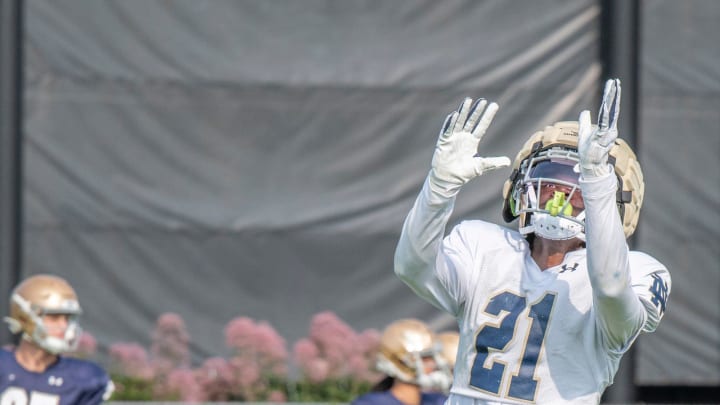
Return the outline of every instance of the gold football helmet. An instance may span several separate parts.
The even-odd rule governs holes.
[[[10,316],[4,318],[13,334],[23,332],[23,338],[36,343],[37,345],[51,353],[55,354],[72,351],[76,348],[81,332],[78,322],[78,317],[82,312],[75,292],[68,282],[57,276],[45,274],[31,276],[24,280],[13,290],[10,300]],[[67,315],[67,327],[62,338],[50,336],[43,320],[44,315],[61,314]]]
[[[450,370],[454,368],[456,360],[459,344],[459,334],[455,332],[444,332],[437,335],[437,339],[440,343],[441,347],[441,353],[442,358],[447,364]]]
[[[557,123],[533,134],[518,153],[513,163],[511,175],[505,183],[503,190],[503,217],[507,223],[519,217],[519,229],[521,233],[526,234],[534,232],[551,239],[566,239],[578,237],[584,240],[584,211],[573,217],[569,204],[572,198],[579,196],[580,192],[578,184],[579,172],[576,167],[579,157],[577,152],[578,138],[578,124],[575,120]],[[618,180],[618,188],[616,200],[626,238],[632,235],[637,225],[644,194],[643,174],[635,154],[626,142],[618,138],[609,153],[608,161],[613,167]],[[573,189],[566,201],[562,198],[561,206],[539,206],[540,188],[549,183]]]
[[[436,368],[430,372],[426,372],[423,359],[429,357],[433,359],[437,367],[442,361],[439,357],[439,347],[431,330],[421,321],[414,319],[403,319],[391,323],[384,331],[381,337],[379,350],[377,358],[377,369],[382,372],[401,381],[420,386],[425,389],[446,389],[451,382],[446,375]]]
[[[436,338],[440,346],[440,358],[441,362],[439,368],[447,377],[449,381],[453,381],[454,371],[459,345],[459,334],[455,332],[444,332],[437,335]],[[449,386],[444,391],[449,391]]]

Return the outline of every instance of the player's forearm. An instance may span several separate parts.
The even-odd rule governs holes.
[[[588,267],[594,292],[600,296],[611,297],[616,296],[630,286],[630,278],[628,250],[620,218],[615,201],[617,181],[613,172],[605,176],[580,180],[585,204],[586,222],[585,230],[586,238]]]
[[[427,179],[405,221],[395,254],[395,262],[394,269],[399,278],[411,286],[417,292],[418,287],[432,277],[436,260],[445,231],[446,226],[453,209],[455,198],[444,198],[434,191]]]
[[[612,171],[605,176],[581,180],[586,213],[586,234],[588,269],[599,319],[613,347],[620,348],[633,338],[642,325],[644,319],[642,305],[631,288],[630,269],[628,249],[615,200],[617,185],[616,175]]]

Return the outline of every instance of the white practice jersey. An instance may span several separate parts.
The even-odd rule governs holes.
[[[602,190],[613,190],[613,176],[591,185],[583,184],[588,221],[592,222],[609,215],[617,218],[607,220],[612,234],[588,232],[587,249],[569,252],[561,265],[542,271],[532,259],[529,244],[519,232],[482,221],[465,221],[455,227],[447,237],[442,237],[453,203],[434,196],[427,183],[407,218],[396,254],[396,272],[416,293],[436,306],[456,316],[460,331],[460,341],[449,404],[581,404],[598,403],[605,388],[611,384],[621,357],[641,331],[654,331],[662,317],[670,287],[670,276],[665,267],[647,254],[628,251],[617,213],[613,198]],[[604,205],[593,203],[594,191]],[[601,253],[588,258],[589,248]],[[589,263],[600,269],[592,273]]]

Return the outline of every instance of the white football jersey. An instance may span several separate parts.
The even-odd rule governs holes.
[[[612,187],[609,180],[604,184],[588,186],[584,190],[589,220],[596,221],[615,209],[610,228],[619,229],[621,241],[602,233],[588,233],[588,245],[600,252],[616,252],[606,257],[595,255],[593,261],[615,266],[617,256],[629,264],[630,286],[623,282],[624,289],[612,292],[612,299],[606,299],[593,290],[586,249],[569,252],[561,265],[541,271],[531,256],[529,244],[519,232],[483,221],[464,221],[456,227],[443,239],[444,225],[452,210],[452,201],[445,203],[432,194],[427,183],[406,221],[396,255],[396,272],[418,295],[440,308],[456,316],[460,331],[460,341],[451,394],[446,404],[581,404],[598,403],[605,388],[612,382],[622,355],[642,331],[653,332],[662,317],[670,287],[670,277],[666,268],[655,259],[641,252],[628,252],[622,231],[613,198],[603,206],[592,202],[593,186],[600,190]],[[623,265],[596,276],[595,285],[614,287],[615,280],[603,281],[602,277],[622,279]]]
[[[627,343],[621,347],[610,347],[597,325],[592,292],[587,270],[585,249],[568,253],[561,265],[541,271],[531,257],[528,244],[519,233],[480,221],[467,221],[456,227],[443,244],[442,259],[448,264],[437,267],[437,276],[458,304],[456,308],[461,337],[452,393],[492,401],[512,403],[597,403],[605,387],[611,383],[618,366],[620,358],[640,329],[626,331]],[[651,307],[661,316],[667,289],[665,279],[668,273],[659,262],[640,252],[630,252],[633,291],[648,303],[658,302]]]

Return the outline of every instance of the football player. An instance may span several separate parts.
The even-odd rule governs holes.
[[[449,380],[453,380],[453,370],[455,366],[459,343],[459,334],[456,332],[445,332],[437,334],[437,341],[439,342],[441,350],[440,353],[440,358],[442,362],[440,368],[447,375]]]
[[[421,297],[457,317],[460,330],[459,352],[448,404],[525,404],[529,403],[578,404],[598,403],[605,388],[611,384],[622,356],[641,333],[656,330],[665,310],[671,282],[667,268],[648,254],[629,250],[626,240],[636,228],[644,190],[642,171],[631,148],[616,136],[621,94],[620,80],[613,79],[606,82],[597,125],[592,125],[589,111],[582,111],[577,122],[559,122],[532,135],[518,154],[503,190],[504,203],[503,212],[506,221],[519,220],[517,231],[479,220],[463,221],[445,237],[445,229],[459,191],[464,184],[483,173],[511,164],[507,157],[480,157],[476,149],[498,109],[497,104],[468,99],[444,121],[436,147],[428,177],[405,221],[395,256],[395,273]]]
[[[353,400],[352,405],[442,405],[447,397],[439,393],[422,391],[449,387],[451,380],[443,373],[438,368],[440,350],[434,334],[422,321],[414,319],[402,319],[392,323],[385,328],[381,337],[376,366],[386,377],[373,387],[372,391]]]
[[[28,277],[13,289],[10,299],[10,314],[5,320],[13,334],[23,333],[18,346],[12,351],[0,349],[0,405],[44,405],[99,404],[108,399],[113,390],[113,384],[103,369],[91,362],[64,356],[63,353],[71,352],[76,348],[81,332],[78,321],[81,310],[75,291],[63,278],[45,274]]]

